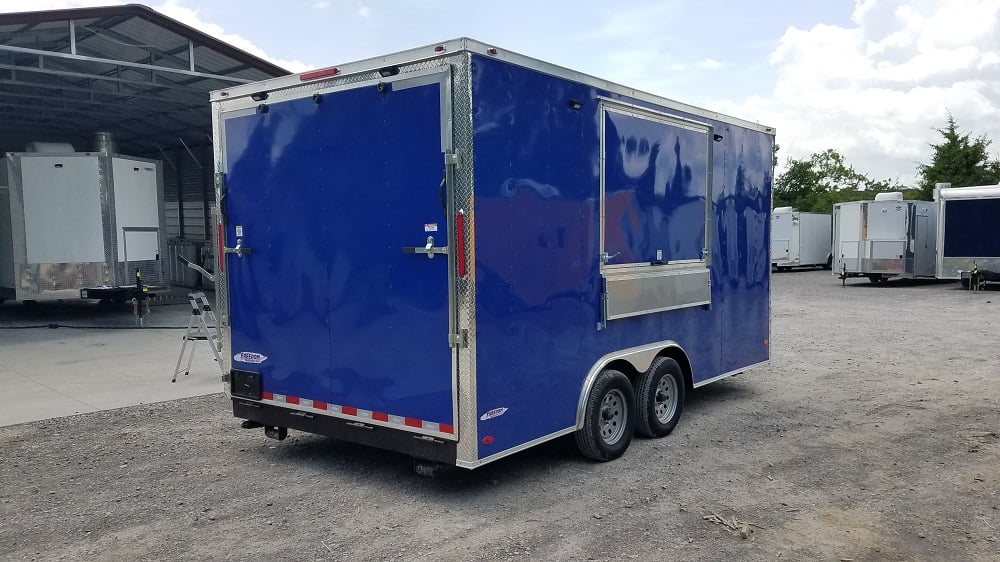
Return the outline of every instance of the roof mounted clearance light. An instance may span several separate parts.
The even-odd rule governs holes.
[[[385,67],[378,70],[379,75],[385,78],[397,75],[399,74],[400,70],[398,66],[391,66],[389,67]]]
[[[300,81],[307,81],[335,76],[340,73],[339,68],[330,68],[304,73],[300,75]]]
[[[488,54],[492,56],[497,56],[498,52],[499,51],[495,48],[489,48],[487,51]]]
[[[447,48],[443,45],[437,45],[434,49],[435,52],[444,52],[446,49]]]

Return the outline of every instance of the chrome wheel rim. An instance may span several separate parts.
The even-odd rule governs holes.
[[[665,424],[669,422],[676,412],[678,399],[677,387],[675,379],[672,376],[666,375],[660,379],[655,392],[654,403],[654,412],[656,417],[659,422]]]
[[[626,425],[627,407],[624,395],[620,390],[614,389],[607,393],[601,403],[600,418],[600,432],[603,442],[608,445],[613,445],[621,439],[625,432]]]

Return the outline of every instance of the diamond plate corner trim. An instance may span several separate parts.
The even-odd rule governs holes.
[[[468,346],[456,348],[458,369],[459,431],[459,442],[457,448],[457,462],[462,463],[478,463],[478,429],[476,377],[476,305],[475,226],[474,189],[474,130],[473,126],[471,53],[466,51],[455,57],[447,59],[453,64],[452,81],[453,101],[452,105],[453,147],[460,156],[460,162],[454,173],[455,182],[454,191],[456,209],[465,211],[465,258],[467,266],[465,278],[457,278],[456,289],[457,329],[466,330]]]

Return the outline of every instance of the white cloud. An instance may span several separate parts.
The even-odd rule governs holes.
[[[782,165],[788,157],[802,158],[830,147],[842,151],[855,168],[876,178],[894,178],[908,184],[915,182],[916,163],[930,161],[929,144],[941,140],[934,128],[943,127],[949,110],[963,131],[986,135],[1000,143],[1000,4],[997,0],[889,1],[860,0],[856,4],[850,27],[819,25],[807,30],[788,28],[769,58],[778,76],[771,95],[739,100],[722,100],[710,104],[734,115],[753,118],[777,128]]]
[[[301,72],[314,67],[297,60],[286,60],[273,57],[249,40],[237,34],[227,33],[221,25],[203,20],[199,15],[198,10],[187,7],[182,0],[167,0],[161,4],[150,4],[154,10],[245,51],[253,55],[273,63],[292,72]],[[121,0],[33,0],[26,2],[22,0],[0,0],[0,11],[5,12],[50,10],[113,5],[127,3]]]
[[[724,68],[730,65],[710,58],[706,58],[696,63],[696,65],[700,68],[712,70]]]
[[[227,33],[221,25],[205,21],[199,17],[198,10],[184,6],[180,0],[167,0],[164,4],[152,6],[155,10],[167,16],[177,20],[255,56],[271,62],[292,72],[300,72],[314,68],[298,60],[279,59],[269,55],[262,49],[247,39],[237,34]]]
[[[359,5],[357,10],[357,14],[361,17],[366,19],[370,17],[371,9],[367,6],[363,5]]]

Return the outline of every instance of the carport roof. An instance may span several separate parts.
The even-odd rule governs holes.
[[[203,145],[210,142],[211,126],[209,91],[284,75],[288,71],[161,14],[145,6],[133,4],[120,6],[0,14],[0,151],[21,151],[29,141],[53,141],[74,142],[76,150],[89,150],[94,131],[113,131],[124,151],[153,154],[169,147]]]

